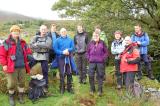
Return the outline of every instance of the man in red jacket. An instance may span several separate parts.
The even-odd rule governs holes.
[[[126,36],[124,42],[125,40],[125,45],[126,45],[125,49],[122,53],[120,57],[121,57],[120,70],[121,73],[125,74],[125,83],[127,91],[129,91],[129,93],[134,93],[133,90],[134,90],[133,87],[134,83],[135,75],[138,70],[138,64],[137,64],[140,60],[140,54],[138,49],[137,48],[137,44],[133,43],[132,42],[130,36]]]
[[[3,70],[6,74],[7,79],[8,83],[7,85],[9,92],[9,101],[11,106],[15,106],[14,96],[15,92],[16,84],[18,84],[19,100],[19,101],[22,105],[24,102],[23,97],[24,91],[25,79],[25,75],[26,71],[28,74],[30,71],[30,69],[28,63],[28,59],[31,58],[31,51],[28,47],[25,41],[20,38],[20,30],[21,30],[19,26],[15,25],[13,25],[10,29],[11,34],[8,36],[8,40],[7,38],[0,47],[0,64],[2,65],[3,69]]]

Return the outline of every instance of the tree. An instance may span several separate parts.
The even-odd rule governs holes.
[[[154,50],[151,48],[152,49],[151,54],[154,54],[153,50],[154,51],[159,50],[157,46],[158,45],[153,45],[157,42],[156,39],[158,39],[160,34],[159,35],[160,27],[160,0],[60,0],[52,6],[52,10],[58,10],[60,14],[64,14],[62,15],[68,17],[73,17],[82,21],[85,25],[89,31],[93,31],[94,25],[95,25],[99,24],[102,28],[108,35],[112,35],[114,31],[118,29],[122,30],[126,35],[131,34],[132,31],[133,33],[133,25],[134,27],[135,23],[139,23],[142,24],[144,30],[148,32],[152,39],[151,42],[151,47],[154,46]],[[107,36],[111,38],[108,39],[112,39],[112,36]]]

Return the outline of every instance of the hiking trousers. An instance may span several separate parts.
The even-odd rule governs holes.
[[[19,92],[24,92],[25,81],[26,69],[24,68],[15,68],[15,71],[12,73],[8,73],[6,74],[7,80],[8,84],[7,82],[7,87],[9,91],[10,94],[13,94],[17,86]]]
[[[86,68],[87,64],[87,60],[85,54],[85,53],[81,54],[77,54],[76,57],[76,62],[79,73],[79,81],[82,82],[86,80],[87,76],[86,74],[87,72]]]
[[[58,60],[59,73],[60,79],[60,90],[64,90],[65,88],[65,78],[67,75],[67,90],[73,89],[72,88],[72,70],[70,64],[66,64],[65,62],[65,58],[63,58],[59,57]]]
[[[105,74],[105,64],[103,63],[89,63],[89,73],[88,71],[89,79],[90,87],[90,91],[93,91],[94,93],[95,89],[95,74],[97,74],[98,88],[98,92],[102,92],[103,90],[102,91],[103,85],[103,81]]]

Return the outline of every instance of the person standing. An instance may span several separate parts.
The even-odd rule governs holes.
[[[51,38],[52,42],[52,47],[49,51],[49,63],[53,63],[52,62],[56,57],[55,52],[53,48],[54,44],[55,44],[56,40],[59,36],[59,34],[55,31],[57,31],[57,27],[56,24],[51,24],[50,32],[48,32],[48,36]]]
[[[135,75],[138,70],[138,64],[137,64],[140,60],[140,55],[139,51],[137,47],[137,44],[132,42],[131,38],[130,36],[126,36],[124,40],[125,42],[125,50],[121,53],[120,58],[121,58],[120,67],[120,72],[123,74],[125,74],[125,85],[128,92],[130,94],[134,95],[134,85]]]
[[[74,37],[74,41],[76,52],[76,63],[78,68],[79,74],[79,83],[86,84],[86,79],[87,77],[86,72],[87,74],[86,66],[87,64],[85,55],[86,51],[86,49],[88,42],[88,38],[87,34],[84,30],[83,26],[82,25],[78,25],[77,28],[77,33]]]
[[[138,24],[134,26],[135,30],[135,33],[131,35],[131,38],[133,42],[137,43],[140,51],[140,56],[142,61],[138,64],[139,68],[138,75],[138,79],[139,81],[142,77],[142,70],[141,70],[142,68],[141,63],[143,62],[145,63],[145,67],[148,75],[148,79],[149,78],[153,80],[154,79],[153,72],[151,65],[151,62],[149,62],[148,57],[147,53],[148,55],[148,53],[149,37],[147,33],[143,31],[142,32],[142,28],[140,24]]]
[[[19,94],[18,95],[20,104],[24,104],[24,97],[23,99],[24,94],[25,78],[26,72],[29,73],[30,73],[30,68],[28,64],[28,62],[31,58],[32,54],[31,50],[23,39],[20,38],[20,34],[21,30],[19,26],[15,25],[14,25],[10,28],[10,32],[11,32],[8,37],[3,43],[0,47],[0,63],[2,66],[7,78],[7,83],[8,81],[7,87],[9,91],[9,98],[10,106],[15,106],[15,101],[14,99],[16,87],[18,86],[18,90]]]
[[[101,40],[100,39],[100,33],[94,32],[93,33],[93,37],[90,43],[88,44],[87,49],[86,56],[89,62],[89,70],[88,74],[89,76],[90,90],[90,94],[93,95],[95,91],[95,72],[96,72],[98,83],[98,95],[101,96],[103,92],[103,82],[105,74],[105,59],[106,59],[108,55],[108,51],[106,46],[105,43]]]
[[[57,56],[58,64],[60,79],[60,93],[63,94],[64,94],[65,90],[65,78],[67,75],[67,91],[70,93],[75,93],[73,92],[72,83],[72,68],[74,68],[70,65],[72,65],[71,58],[73,54],[75,48],[74,47],[74,43],[72,39],[67,35],[67,30],[65,28],[61,28],[60,32],[60,36],[56,41],[54,46],[54,50],[55,50]]]
[[[115,57],[114,61],[115,65],[115,70],[116,70],[115,74],[117,79],[117,89],[121,89],[123,84],[123,76],[120,72],[120,55],[123,51],[125,49],[125,45],[122,37],[122,32],[118,30],[114,33],[115,38],[113,42],[112,43],[111,48],[111,52]]]
[[[35,35],[32,39],[30,43],[30,46],[33,51],[33,58],[35,59],[30,62],[30,66],[31,68],[39,62],[41,63],[42,70],[43,76],[43,77],[46,81],[45,91],[48,92],[48,63],[49,55],[49,51],[51,47],[51,42],[52,44],[51,38],[47,36],[47,26],[43,25],[41,25],[40,28],[40,35]]]

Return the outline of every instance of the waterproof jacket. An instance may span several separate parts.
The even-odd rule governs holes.
[[[120,58],[120,54],[124,51],[125,47],[125,44],[122,37],[120,40],[116,40],[116,39],[112,42],[111,47],[111,52],[115,57],[115,59],[119,60]]]
[[[133,42],[137,43],[135,42],[139,41],[141,44],[139,45],[140,53],[141,54],[147,54],[148,52],[148,48],[147,47],[149,44],[149,37],[147,33],[146,32],[142,32],[140,35],[136,34],[137,33],[132,34],[131,38]]]
[[[12,35],[8,35],[10,36],[2,43],[4,44],[0,46],[0,64],[3,66],[7,65],[8,68],[7,69],[6,73],[13,73],[15,71],[15,67],[16,53],[16,43],[12,40],[11,39]],[[28,73],[30,72],[30,68],[28,64],[29,57],[30,57],[32,53],[30,48],[29,48],[24,40],[20,39],[20,44],[22,48],[24,60],[26,72]]]
[[[35,35],[31,41],[30,44],[30,46],[33,51],[33,56],[35,60],[48,60],[49,54],[49,49],[51,48],[51,44],[52,42],[50,37],[46,35],[47,36],[42,37],[39,35]]]
[[[57,57],[57,59],[62,58],[64,59],[65,63],[66,64],[70,64],[73,72],[74,70],[77,74],[78,72],[73,56],[74,55],[72,55],[75,49],[74,46],[73,40],[67,35],[65,37],[59,36],[61,37],[57,38],[56,43],[55,41],[54,49],[56,53]],[[70,54],[69,56],[65,56],[63,53],[64,49],[65,51],[67,48]]]
[[[108,52],[107,48],[105,44],[101,39],[98,43],[98,44],[97,46],[95,41],[91,41],[88,45],[87,49],[86,56],[90,63],[104,63],[106,59],[108,56]]]
[[[86,32],[78,33],[77,31],[77,35],[74,36],[74,41],[76,53],[85,53],[86,51],[87,46],[88,42],[88,37]]]
[[[122,53],[120,57],[121,59],[120,67],[120,71],[121,73],[134,71],[138,71],[138,62],[140,61],[140,57],[139,50],[137,48],[137,44],[133,43],[131,44],[125,48],[125,49]]]
[[[55,44],[53,48],[54,48],[54,50],[59,58],[59,56],[64,56],[63,52],[65,49],[69,49],[67,50],[71,53],[75,51],[73,50],[75,50],[73,41],[67,34],[65,37],[59,36],[61,37],[57,38]]]

